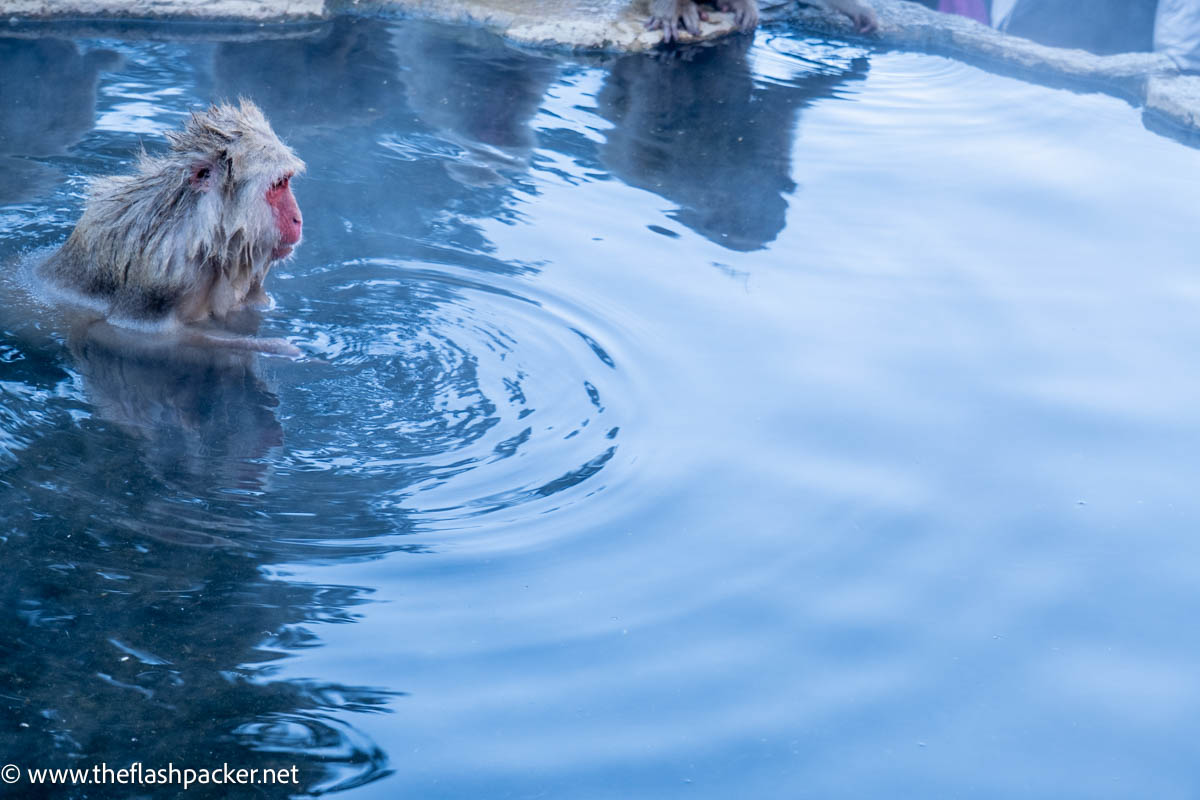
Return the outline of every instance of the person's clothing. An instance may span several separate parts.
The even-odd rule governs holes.
[[[971,18],[986,25],[990,23],[990,15],[985,0],[940,0],[938,10],[944,13],[950,13]]]
[[[1192,71],[1200,71],[1200,0],[1159,0],[1153,35],[1154,50],[1165,53],[1172,58],[1181,69]]]
[[[1081,49],[1103,55],[1126,52],[1147,51],[1153,49],[1154,23],[1157,0],[1032,0],[1018,0],[1002,27],[1006,32],[1052,46]]]
[[[1003,29],[1008,17],[1019,0],[992,0],[990,10],[992,27]]]
[[[1082,49],[1101,55],[1129,52],[1157,51],[1167,54],[1182,69],[1200,73],[1200,0],[918,0],[927,7],[971,18],[1012,34],[1051,46]]]

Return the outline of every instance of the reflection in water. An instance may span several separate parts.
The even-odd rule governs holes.
[[[428,27],[366,20],[299,29],[295,39],[236,43],[159,38],[78,44],[119,48],[128,66],[100,85],[97,129],[51,163],[86,177],[127,156],[138,131],[171,128],[190,105],[243,92],[260,102],[311,168],[296,190],[310,226],[307,244],[274,275],[270,333],[297,337],[316,358],[301,361],[138,349],[1,299],[0,377],[0,748],[31,765],[156,763],[298,768],[306,795],[372,781],[350,798],[896,796],[1095,796],[1134,784],[1151,796],[1184,796],[1192,778],[1190,678],[1198,654],[1177,635],[1195,614],[1188,455],[1198,426],[1190,371],[1197,287],[1187,257],[1189,152],[1143,134],[1133,110],[1094,96],[1058,95],[926,56],[872,52],[872,80],[857,103],[860,48],[763,30],[747,41],[694,50],[693,62],[559,60],[540,112],[534,103],[552,71],[538,59]],[[79,196],[62,186],[24,206],[0,208],[0,264],[65,238]],[[728,268],[752,275],[743,288],[694,263],[713,246],[682,223],[730,249]],[[812,97],[830,97],[806,110],[803,163],[789,164],[797,113]],[[840,212],[851,195],[872,229]],[[647,231],[647,221],[677,229],[678,242]],[[283,798],[293,787],[257,788],[257,796]],[[2,79],[38,84],[36,76],[7,70]],[[654,206],[678,208],[665,224]]]
[[[495,247],[483,233],[484,222],[513,219],[531,190],[527,176],[535,143],[531,121],[558,69],[554,61],[517,52],[493,36],[419,23],[388,27],[366,20],[340,20],[305,40],[223,45],[214,56],[220,92],[246,94],[262,104],[268,116],[290,115],[281,132],[308,160],[310,171],[297,190],[311,232],[300,261],[309,265],[302,296],[289,294],[287,284],[274,285],[281,308],[294,310],[290,334],[337,369],[313,372],[308,383],[290,386],[288,401],[297,421],[287,431],[289,445],[278,465],[291,481],[336,472],[339,483],[315,482],[309,497],[325,519],[347,508],[346,528],[366,534],[462,526],[464,518],[498,511],[512,513],[543,501],[567,502],[573,488],[591,482],[614,457],[619,426],[611,407],[620,401],[619,369],[598,356],[605,348],[586,320],[563,315],[520,292],[499,286],[507,277],[535,273],[534,266],[490,256]],[[338,114],[312,107],[310,116],[284,107],[316,102],[306,95],[294,97],[271,76],[317,70],[327,84],[356,86],[337,99]],[[352,419],[353,427],[310,424],[311,420]],[[328,243],[349,243],[353,258]]]
[[[18,442],[0,478],[6,509],[0,534],[7,566],[0,580],[0,753],[21,754],[28,764],[51,767],[143,764],[287,769],[296,764],[301,787],[261,787],[258,796],[279,797],[358,785],[388,774],[386,755],[345,721],[344,712],[384,711],[395,690],[273,679],[273,663],[293,650],[318,644],[310,624],[352,620],[369,591],[355,587],[302,585],[266,576],[262,567],[288,558],[286,543],[277,539],[266,548],[252,538],[252,508],[269,477],[262,457],[278,450],[282,432],[274,411],[278,401],[257,373],[253,356],[208,350],[165,350],[102,324],[80,324],[68,339],[74,377],[54,366],[58,355],[19,340],[8,340],[5,376],[32,389],[23,398],[7,397],[5,405],[20,412],[10,429]],[[224,494],[240,499],[243,514],[222,512]],[[329,548],[331,558],[352,553]]]
[[[526,149],[519,127],[529,121],[508,111],[501,126],[491,119],[491,110],[473,109],[462,98],[531,96],[529,90],[509,86],[529,79],[540,85],[547,79],[535,71],[532,79],[513,69],[487,69],[487,56],[445,29],[415,23],[407,34],[369,19],[339,18],[305,39],[222,44],[214,54],[215,93],[219,96],[247,95],[257,102],[287,142],[303,153],[310,170],[295,190],[302,208],[306,207],[306,193],[320,193],[324,211],[306,214],[306,262],[337,262],[345,253],[329,245],[352,233],[357,255],[412,258],[510,273],[523,267],[487,256],[494,248],[480,230],[479,220],[510,218],[513,186],[495,180],[496,169],[525,170]],[[430,74],[429,59],[462,67],[475,61],[484,66],[466,70],[480,81],[441,81],[441,74]],[[422,102],[462,109],[433,119],[421,119],[410,104],[410,94],[419,106]],[[426,54],[418,58],[399,52],[393,38]],[[532,116],[537,102],[528,99],[518,110]],[[305,75],[304,81],[278,80],[278,75]],[[363,158],[382,149],[385,159]],[[444,95],[432,98],[439,80]]]
[[[369,129],[369,122],[396,118],[399,89],[395,80],[395,64],[388,47],[388,28],[375,20],[342,17],[317,28],[312,34],[301,38],[222,43],[215,51],[213,65],[217,97],[247,95],[260,105],[278,131],[294,134],[298,130],[330,129]],[[398,110],[403,116],[403,103]]]
[[[255,354],[210,347],[181,346],[153,341],[103,322],[85,321],[76,326],[69,346],[89,400],[98,416],[144,441],[145,461],[162,483],[201,497],[215,489],[262,490],[266,485],[268,467],[264,457],[282,445],[283,432],[274,412],[279,400],[255,373]]]
[[[442,138],[460,149],[461,155],[444,163],[452,176],[467,186],[503,183],[502,170],[525,172],[534,146],[534,132],[530,124],[559,69],[551,59],[535,57],[498,44],[494,36],[475,30],[457,30],[431,25],[408,25],[395,28],[392,41],[410,106],[426,125],[433,126]]]
[[[126,765],[138,760],[148,765],[218,766],[224,762],[243,767],[298,768],[302,791],[359,784],[387,774],[387,757],[331,711],[382,711],[393,692],[380,689],[272,680],[270,664],[290,650],[313,643],[306,624],[353,618],[353,607],[364,602],[363,590],[346,587],[304,586],[263,577],[258,559],[238,549],[183,547],[119,533],[88,520],[88,510],[105,502],[106,495],[76,497],[76,513],[48,515],[38,510],[59,506],[49,473],[40,485],[22,481],[11,471],[3,475],[7,498],[29,510],[7,514],[3,537],[6,568],[0,580],[0,750],[38,766]],[[62,468],[61,450],[78,437],[67,433],[47,438],[36,450]],[[137,485],[111,477],[110,497]],[[298,788],[276,787],[256,796],[287,797]]]
[[[814,72],[785,83],[757,83],[746,61],[749,37],[737,37],[714,45],[687,49],[684,58],[638,55],[625,56],[615,63],[598,98],[599,112],[615,124],[601,153],[605,163],[623,182],[651,191],[679,206],[671,216],[686,227],[731,250],[748,251],[764,248],[786,225],[787,196],[796,188],[791,176],[791,156],[798,110],[817,98],[831,96],[838,85],[866,74],[866,59],[854,59],[843,73]]]
[[[0,205],[13,203],[43,194],[62,176],[54,169],[31,158],[60,154],[80,139],[93,126],[98,76],[101,71],[114,69],[121,61],[117,54],[104,50],[94,50],[82,55],[75,43],[56,39],[30,40],[0,37],[0,63],[3,67],[4,79],[0,81],[0,179]]]
[[[483,223],[512,217],[524,191],[536,140],[530,122],[557,71],[553,63],[424,25],[405,30],[344,18],[297,39],[218,44],[212,51],[213,97],[247,95],[262,105],[281,134],[309,161],[310,171],[296,191],[309,223],[308,242],[272,286],[280,307],[269,318],[323,359],[293,365],[225,351],[157,348],[106,325],[50,319],[8,326],[0,368],[20,392],[4,396],[3,491],[13,509],[3,518],[4,556],[13,566],[0,583],[9,611],[0,615],[4,726],[0,746],[48,765],[141,762],[299,767],[304,791],[317,792],[369,782],[388,772],[387,755],[352,725],[352,712],[383,711],[404,685],[379,688],[277,678],[276,661],[320,642],[310,625],[353,620],[369,589],[292,583],[270,573],[276,565],[317,560],[343,563],[427,546],[397,543],[405,533],[474,526],[483,515],[538,516],[599,492],[618,448],[621,369],[584,313],[544,304],[503,281],[535,272],[529,264],[494,257]],[[182,107],[147,110],[171,123]],[[183,69],[202,61],[171,52]],[[52,230],[32,246],[54,245]],[[439,87],[447,71],[460,78]]]

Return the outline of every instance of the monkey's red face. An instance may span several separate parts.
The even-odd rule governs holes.
[[[302,215],[290,187],[290,175],[286,175],[270,187],[266,193],[266,200],[271,209],[280,238],[279,243],[272,252],[272,259],[283,258],[290,254],[294,245],[300,241],[302,234]]]

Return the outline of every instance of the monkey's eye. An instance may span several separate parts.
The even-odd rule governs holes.
[[[290,180],[291,175],[285,175],[274,183],[271,188],[274,190],[281,190],[287,187]]]
[[[211,173],[210,168],[206,167],[202,167],[196,174],[196,180],[201,181],[208,179]]]

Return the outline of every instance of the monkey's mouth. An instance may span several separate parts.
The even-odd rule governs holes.
[[[290,216],[290,222],[285,225],[281,221],[279,225],[280,233],[279,238],[271,253],[271,260],[278,260],[286,257],[292,253],[294,247],[302,240],[302,224],[298,209]]]

